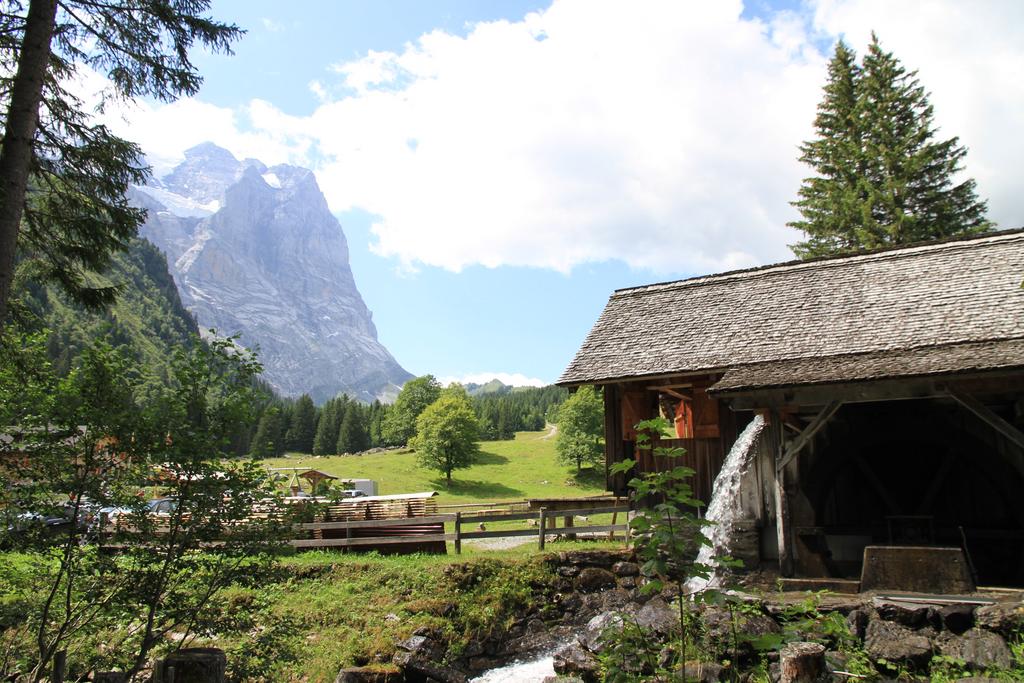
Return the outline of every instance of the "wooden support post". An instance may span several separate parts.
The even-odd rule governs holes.
[[[546,525],[547,521],[546,508],[541,508],[539,514],[539,550],[544,550],[545,546]]]
[[[566,515],[564,518],[564,526],[567,528],[571,528],[574,526],[574,522],[573,515]],[[566,533],[566,540],[576,540],[576,535],[571,533]]]
[[[64,679],[66,674],[66,666],[67,650],[59,650],[54,656],[52,676],[51,678],[54,683],[64,683]]]
[[[456,555],[461,554],[461,545],[462,541],[461,536],[461,511],[455,511],[454,530],[454,547]]]
[[[350,541],[353,537],[353,531],[352,527],[346,527],[346,539]],[[343,549],[343,554],[352,552],[351,547],[346,545]]]
[[[787,494],[785,489],[786,477],[786,468],[779,465],[782,461],[786,452],[784,430],[781,416],[773,410],[772,417],[774,426],[778,433],[778,443],[776,451],[776,463],[773,489],[775,500],[777,537],[780,573],[785,577],[793,576],[793,567],[791,527]]]

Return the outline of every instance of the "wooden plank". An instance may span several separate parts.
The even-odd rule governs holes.
[[[366,520],[336,521],[329,521],[297,524],[293,528],[297,529],[312,530],[359,528],[369,528],[437,523],[447,523],[455,520],[455,513],[448,514],[414,517],[408,517]]]
[[[536,536],[538,533],[537,529],[528,529],[500,530],[488,531],[481,531],[465,532],[461,533],[461,538],[465,540],[476,539],[486,539],[512,537],[521,537]]]
[[[431,534],[427,535],[357,538],[349,539],[345,538],[333,539],[300,539],[289,541],[289,545],[293,547],[342,547],[413,543],[421,543],[441,541],[454,541],[455,534]]]
[[[462,538],[461,531],[461,512],[455,512],[454,529],[454,549],[457,554],[461,554],[461,542]]]
[[[582,527],[573,527],[569,529],[562,527],[553,527],[545,530],[545,535],[555,535],[562,534],[567,531],[571,531],[573,534],[588,533],[598,533],[614,531],[623,531],[627,529],[629,525],[623,524],[598,525]]]
[[[536,519],[538,516],[538,512],[528,512],[501,514],[483,514],[467,513],[462,517],[462,521],[466,523],[475,522],[475,523],[484,522],[512,521],[518,521],[530,519]]]
[[[1024,433],[1008,422],[982,403],[972,395],[950,390],[949,395],[964,407],[981,419],[991,427],[1018,447],[1024,450]]]
[[[819,412],[811,422],[789,445],[786,449],[782,457],[775,467],[780,470],[786,466],[820,430],[836,412],[842,405],[842,401],[832,401]]]

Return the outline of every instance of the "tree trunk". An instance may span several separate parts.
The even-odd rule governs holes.
[[[827,673],[824,654],[825,650],[824,646],[816,643],[802,642],[795,642],[787,645],[782,649],[780,659],[780,683],[815,683]]]
[[[32,161],[32,146],[38,123],[43,87],[51,51],[50,46],[54,28],[58,0],[31,0],[28,11],[17,71],[11,92],[11,97],[0,155],[0,330],[2,330],[14,276],[16,245],[24,208],[29,173]]]

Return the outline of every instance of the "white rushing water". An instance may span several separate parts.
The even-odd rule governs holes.
[[[478,677],[471,679],[471,683],[541,683],[548,677],[555,676],[552,653],[537,658],[519,662],[514,662],[503,667],[490,670]]]
[[[741,511],[738,493],[743,476],[748,468],[757,438],[765,427],[765,421],[762,415],[757,415],[739,436],[727,456],[719,473],[714,482],[711,500],[707,508],[706,519],[715,523],[704,528],[711,544],[701,547],[696,562],[700,564],[714,566],[714,557],[728,554],[733,524]],[[693,577],[686,582],[686,592],[691,594],[716,584],[717,577],[713,574],[709,580]]]

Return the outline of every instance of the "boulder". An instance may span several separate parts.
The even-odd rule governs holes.
[[[943,607],[939,612],[941,616],[943,627],[947,630],[959,635],[964,633],[974,625],[974,615],[976,608],[974,605],[962,604],[956,604]]]
[[[396,653],[392,661],[396,665],[402,669],[406,681],[413,683],[425,683],[431,679],[444,683],[468,683],[466,675],[454,668],[432,660],[418,653],[404,651]]]
[[[949,633],[945,633],[935,640],[941,654],[950,657],[963,661],[967,669],[974,671],[978,671],[990,668],[999,668],[1008,669],[1012,664],[1012,654],[1002,637],[995,633],[974,628],[959,636]]]
[[[863,640],[870,616],[865,610],[859,609],[854,609],[847,614],[846,621],[850,633],[859,640]]]
[[[870,656],[876,659],[885,659],[892,662],[916,665],[923,665],[931,658],[932,648],[929,638],[895,622],[875,619],[870,621],[866,629],[864,644],[865,649]]]
[[[1024,602],[1007,602],[979,607],[975,612],[975,624],[980,628],[998,633],[1007,638],[1014,632],[1024,627]]]
[[[576,578],[575,583],[578,590],[582,592],[593,592],[616,586],[616,579],[614,574],[606,569],[595,567],[585,567]]]
[[[679,626],[679,612],[659,597],[656,597],[647,602],[636,614],[636,620],[639,626],[646,631],[652,631],[662,636],[669,636],[678,632]]]
[[[553,662],[555,672],[560,675],[567,676],[577,676],[587,683],[596,683],[599,679],[600,664],[594,654],[588,651],[578,644],[573,644],[554,655]]]
[[[876,600],[876,608],[879,617],[887,621],[893,621],[911,629],[918,629],[928,626],[938,629],[942,628],[942,619],[940,613],[931,606],[913,603],[895,602]]]
[[[640,574],[639,565],[634,562],[624,561],[620,561],[611,566],[611,570],[616,576],[623,577],[634,577]]]
[[[560,564],[606,568],[612,567],[616,562],[632,560],[632,551],[580,550],[559,552],[558,560]]]

